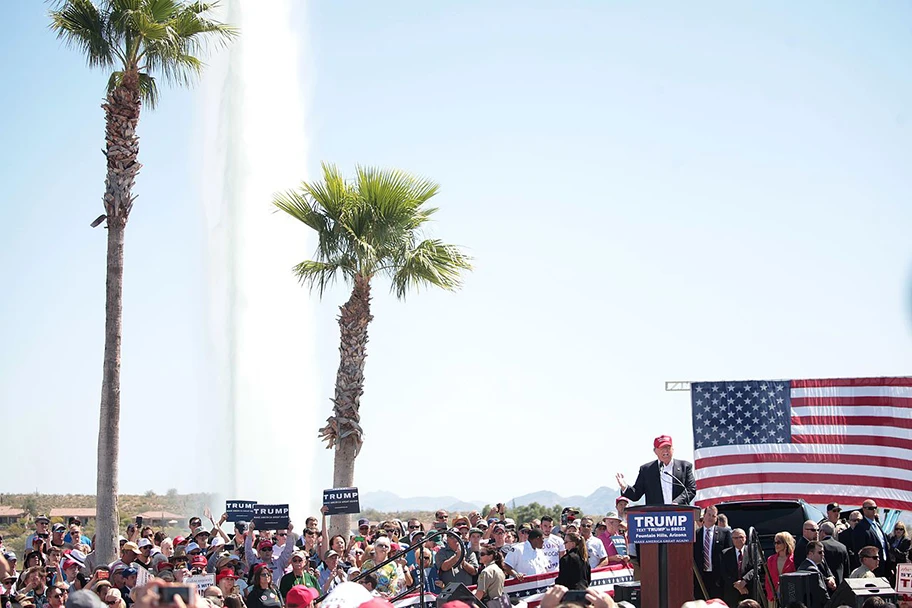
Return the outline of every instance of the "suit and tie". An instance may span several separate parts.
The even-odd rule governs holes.
[[[723,599],[729,607],[736,607],[741,600],[752,597],[755,584],[755,563],[748,546],[744,545],[740,551],[733,546],[722,551]],[[738,581],[746,582],[746,594],[742,594],[734,585]]]
[[[797,570],[800,571],[811,572],[816,574],[816,584],[811,583],[811,604],[806,608],[823,608],[830,599],[829,590],[826,584],[826,576],[824,570],[825,562],[821,562],[819,566],[813,560],[806,558]]]
[[[838,541],[846,547],[849,558],[850,571],[846,572],[846,576],[855,568],[859,567],[860,563],[857,554],[857,549],[854,545],[854,528],[851,527],[838,534]]]
[[[696,486],[692,463],[682,460],[672,459],[668,466],[661,466],[660,461],[656,460],[641,466],[635,484],[628,486],[621,494],[633,501],[637,501],[645,494],[647,505],[675,504],[682,505],[690,504],[696,494]],[[670,486],[670,500],[666,501],[663,489],[663,477],[667,488]]]
[[[864,546],[872,546],[878,548],[880,555],[880,562],[874,573],[879,577],[886,577],[891,570],[892,562],[892,557],[886,537],[879,525],[866,517],[861,519],[855,527],[853,531],[853,541],[856,551],[860,551]]]
[[[730,529],[713,525],[710,529],[703,527],[697,532],[696,541],[693,546],[694,560],[702,577],[710,598],[724,599],[722,554],[724,550],[733,547]],[[694,595],[700,594],[698,585]]]

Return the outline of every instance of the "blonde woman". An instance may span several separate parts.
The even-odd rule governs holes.
[[[794,560],[795,539],[790,533],[783,531],[775,535],[774,543],[775,553],[768,558],[767,563],[767,569],[769,573],[769,579],[765,582],[767,598],[769,602],[769,608],[775,608],[779,589],[779,580],[781,575],[787,573],[796,571]],[[773,586],[771,589],[769,580],[772,580]]]

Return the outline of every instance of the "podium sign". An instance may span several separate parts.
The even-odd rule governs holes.
[[[657,511],[653,512],[646,510],[628,514],[627,520],[628,526],[628,536],[631,543],[646,544],[669,543],[693,543],[695,535],[694,511],[690,510],[678,512]]]

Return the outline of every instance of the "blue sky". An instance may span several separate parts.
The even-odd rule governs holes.
[[[410,495],[446,494],[491,501],[539,489],[586,494],[650,458],[651,437],[669,432],[683,458],[692,452],[687,395],[663,391],[663,381],[909,374],[910,354],[912,123],[910,6],[902,4],[761,3],[473,2],[352,2],[296,4],[293,26],[301,32],[300,78],[308,160],[299,178],[313,177],[323,159],[350,170],[357,163],[401,167],[441,182],[437,236],[466,246],[478,266],[458,294],[423,292],[400,303],[377,285],[362,412],[367,438],[356,473],[358,486]],[[18,2],[8,7],[9,31],[0,41],[6,85],[0,92],[5,146],[0,151],[0,267],[5,297],[0,298],[0,403],[6,421],[7,491],[92,492],[103,341],[105,231],[87,226],[101,212],[104,74],[88,71],[78,53],[60,46],[47,29],[46,4]],[[194,91],[165,90],[159,108],[142,116],[139,197],[127,229],[121,487],[129,492],[202,489],[224,441],[205,426],[217,408],[205,391],[205,233],[199,176],[205,152],[199,126],[213,110],[202,103],[205,81]],[[340,286],[305,314],[314,327],[318,385],[300,432],[305,450],[315,450],[311,485],[329,486],[331,453],[307,444],[328,412],[337,359],[336,311],[347,295]],[[262,430],[278,437],[280,420]]]

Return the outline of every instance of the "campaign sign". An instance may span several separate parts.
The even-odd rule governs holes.
[[[252,521],[256,527],[261,530],[278,530],[287,528],[289,521],[289,504],[276,504],[272,505],[260,504],[253,505],[253,512]]]
[[[328,507],[328,514],[355,514],[360,512],[359,494],[357,488],[337,488],[324,490],[323,495],[323,504]]]
[[[912,594],[912,564],[906,563],[896,564],[896,591],[901,594]]]
[[[184,583],[194,583],[196,586],[197,593],[202,596],[207,588],[215,585],[215,574],[206,574],[204,575],[196,575],[184,578]]]
[[[679,512],[656,512],[642,511],[628,513],[627,517],[628,529],[628,536],[631,543],[651,544],[666,543],[694,543],[694,536],[695,524],[693,511],[688,510]]]
[[[240,521],[249,522],[253,517],[254,506],[257,504],[256,501],[226,500],[226,512],[228,517],[227,521],[232,522],[236,522]]]

